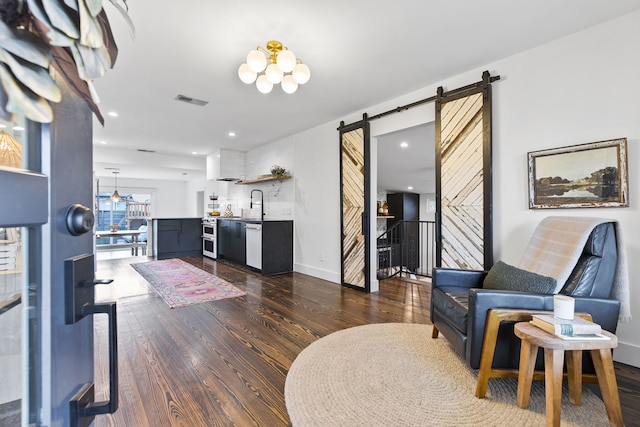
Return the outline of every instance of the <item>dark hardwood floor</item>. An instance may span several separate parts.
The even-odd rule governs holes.
[[[144,262],[145,257],[98,261],[97,278],[115,278],[113,285],[98,287],[97,296],[100,301],[118,301],[119,409],[115,414],[96,417],[95,427],[110,426],[288,426],[289,422],[284,400],[284,384],[289,367],[299,352],[316,340],[338,330],[368,323],[391,322],[429,323],[429,285],[390,280],[382,282],[380,293],[367,294],[298,273],[266,277],[234,265],[201,257],[189,257],[185,260],[227,280],[246,292],[246,296],[170,310],[165,303],[130,266],[130,262]],[[640,426],[640,369],[615,364],[626,426]],[[96,316],[96,369],[97,399],[107,399],[107,322],[105,316]]]

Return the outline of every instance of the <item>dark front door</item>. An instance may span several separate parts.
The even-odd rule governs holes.
[[[48,178],[40,173],[39,155],[30,155],[40,150],[38,141],[29,142],[31,129],[25,130],[24,119],[13,122],[0,121],[0,208],[0,340],[0,425],[22,425],[40,420],[39,413],[42,398],[43,380],[41,373],[43,352],[41,339],[44,332],[42,314],[43,300],[45,292],[42,275],[43,263],[42,251],[43,229],[48,217]]]
[[[93,279],[93,255],[94,249],[92,213],[69,209],[74,205],[92,206],[92,118],[86,104],[64,89],[63,100],[54,106],[54,123],[41,125],[27,122],[24,130],[17,130],[14,123],[2,123],[14,136],[21,148],[20,169],[8,168],[6,163],[0,167],[0,248],[12,253],[14,261],[0,273],[0,291],[4,309],[0,310],[0,331],[3,343],[11,342],[10,350],[4,346],[0,361],[1,376],[0,387],[0,425],[73,425],[70,404],[74,395],[94,381],[93,352],[93,317],[89,315],[69,319],[69,262],[75,259],[83,259],[87,287]],[[67,222],[67,212],[81,212],[79,221]],[[74,227],[88,227],[89,233],[71,233]],[[81,293],[92,296],[92,292],[81,288]],[[17,381],[4,381],[8,374]]]

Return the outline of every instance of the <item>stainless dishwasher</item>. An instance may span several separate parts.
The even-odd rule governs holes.
[[[262,270],[262,224],[250,223],[246,223],[245,230],[246,228],[246,265],[257,269]]]

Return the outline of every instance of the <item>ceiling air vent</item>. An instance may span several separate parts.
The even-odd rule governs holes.
[[[138,149],[136,150],[140,152],[151,153],[156,153],[156,151],[154,150],[142,149]]]
[[[175,99],[175,100],[195,105],[200,106],[204,106],[208,104],[208,101],[201,100],[183,95],[179,94],[178,94]]]

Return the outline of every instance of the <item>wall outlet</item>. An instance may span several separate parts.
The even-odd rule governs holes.
[[[325,256],[324,252],[320,252],[320,261],[324,261],[325,260]]]

